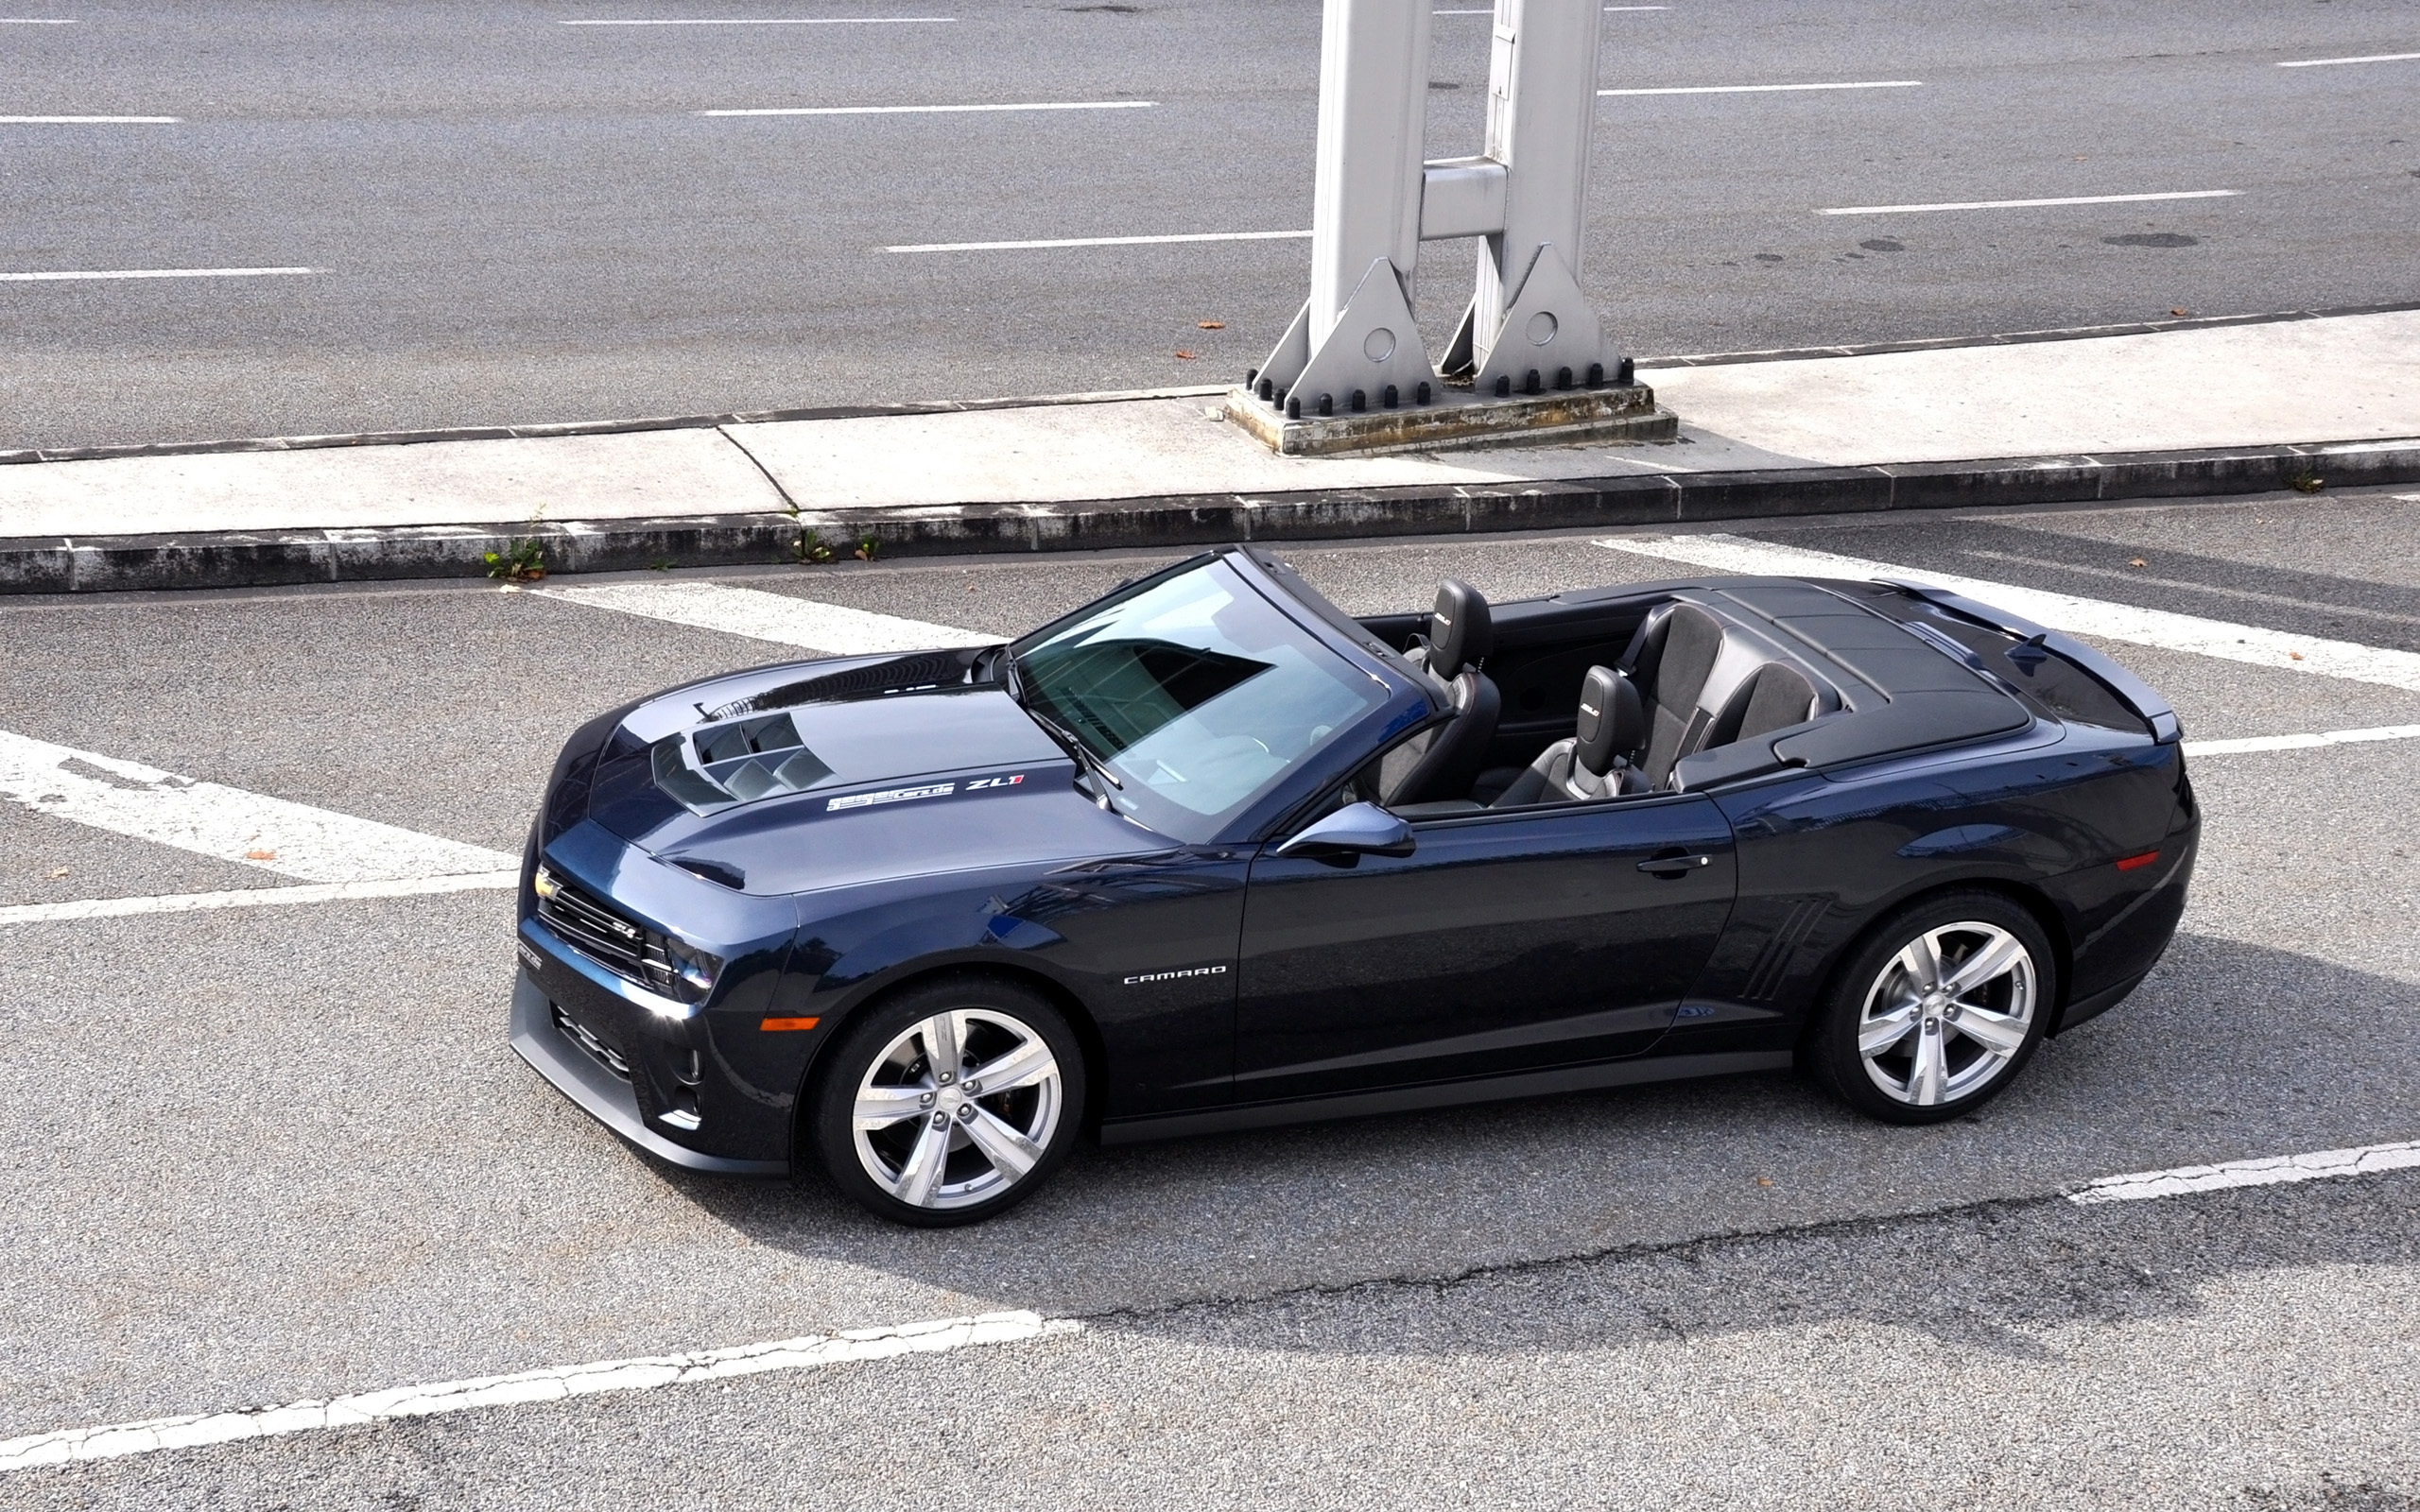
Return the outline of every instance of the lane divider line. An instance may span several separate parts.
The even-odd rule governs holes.
[[[1921,581],[2000,608],[2054,629],[2215,658],[2420,692],[2420,654],[2319,638],[1968,577],[1722,534],[1693,536],[1607,538],[1597,543],[1612,549],[1677,561],[1725,574],[1873,579],[1898,577]]]
[[[857,655],[995,644],[1008,637],[842,607],[765,591],[705,583],[636,584],[527,589],[532,595],[838,655]]]
[[[1717,86],[1625,88],[1600,89],[1597,93],[1599,97],[1627,96],[1784,93],[1893,89],[1923,87],[1923,81],[1906,80]]]
[[[158,280],[306,276],[317,274],[318,269],[305,266],[38,271],[21,272],[0,272],[0,282],[51,282]]]
[[[1140,100],[1083,102],[1045,102],[985,104],[727,109],[706,110],[695,112],[698,116],[714,118],[867,115],[921,113],[965,113],[1127,110],[1157,107],[1157,101]]]
[[[1164,234],[935,244],[908,244],[883,247],[880,250],[890,253],[929,253],[981,250],[1034,249],[1197,243],[1310,239],[1312,232],[1305,230]]]
[[[709,1351],[623,1359],[293,1402],[250,1411],[195,1415],[35,1435],[0,1442],[0,1472],[474,1410],[603,1394],[653,1390],[673,1385],[1035,1340],[1080,1332],[1082,1325],[1073,1320],[1049,1320],[1030,1312],[1005,1312],[802,1337]]]
[[[2071,1203],[2082,1205],[2160,1198],[2212,1191],[2357,1176],[2401,1169],[2420,1168],[2420,1142],[2403,1142],[2105,1177],[2066,1194]]]
[[[2204,756],[2323,747],[2333,746],[2414,739],[2420,739],[2420,724],[2305,733],[2184,742],[2183,749],[2187,756]]]
[[[143,765],[0,731],[0,797],[43,815],[134,838],[316,883],[349,883],[518,871],[518,858],[495,850],[212,782],[196,781]]]
[[[0,926],[236,908],[289,906],[361,899],[406,897],[484,890],[511,890],[519,882],[517,869],[447,876],[268,887],[180,894],[79,900],[57,902],[0,906]]]
[[[2239,197],[2243,192],[2230,189],[2214,190],[1947,202],[1871,205],[1818,209],[1817,214],[1826,215],[1851,215],[2123,203],[2197,199]]]
[[[2412,60],[2420,59],[2420,52],[2400,53],[2282,61],[2274,65],[2281,68],[2302,68]]]

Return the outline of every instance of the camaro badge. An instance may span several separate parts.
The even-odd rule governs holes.
[[[1225,964],[1219,964],[1132,975],[1123,979],[1123,985],[1151,984],[1180,979],[1219,974],[1223,974],[1229,970]]]
[[[901,788],[835,798],[827,802],[827,812],[866,807],[951,795],[957,789],[954,782],[936,784]]]

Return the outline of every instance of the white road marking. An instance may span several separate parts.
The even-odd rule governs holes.
[[[832,605],[763,591],[706,583],[642,584],[529,589],[534,595],[838,655],[857,655],[995,644],[1007,637]]]
[[[236,908],[289,906],[362,899],[405,897],[514,888],[520,880],[517,869],[458,875],[268,887],[182,894],[80,900],[50,903],[0,906],[0,926]]]
[[[406,1386],[247,1411],[188,1416],[36,1435],[0,1442],[0,1472],[465,1411],[602,1394],[644,1391],[675,1385],[1063,1336],[1082,1330],[1075,1320],[1046,1319],[1031,1312],[1005,1312],[884,1328],[853,1330],[717,1350],[626,1359],[423,1385]]]
[[[2081,1205],[2158,1198],[2210,1191],[2339,1177],[2420,1166],[2420,1142],[2405,1142],[2107,1177],[2067,1194],[2068,1201]]]
[[[1857,206],[1820,209],[1815,213],[1827,215],[1850,215],[2116,203],[2182,200],[2238,197],[2243,192],[2222,188],[2216,190],[1996,200]]]
[[[2420,691],[2420,654],[2297,635],[2267,628],[2092,599],[1724,535],[1603,539],[1602,546],[1687,563],[1721,573],[1864,579],[1910,578],[1949,590],[2052,628],[2259,665]]]
[[[587,19],[560,21],[560,25],[570,26],[729,26],[921,24],[951,24],[956,17],[825,17],[821,18],[750,18]]]
[[[1870,81],[1715,86],[1602,89],[1597,92],[1599,96],[1661,95],[1845,91],[1924,87],[1922,81],[1894,80],[1891,81]]]
[[[1641,12],[1668,10],[1670,7],[1660,5],[1609,5],[1601,8],[1604,12]],[[1433,10],[1432,14],[1439,16],[1455,16],[1494,15],[1493,8],[1477,9],[1457,9]]]
[[[2323,747],[2332,746],[2420,739],[2420,724],[2305,733],[2185,742],[2183,748],[2187,755],[2220,755]]]
[[[141,765],[0,731],[0,796],[34,812],[128,836],[316,883],[352,883],[517,871],[516,856],[339,813],[187,778]]]
[[[764,117],[865,115],[913,113],[968,113],[1131,110],[1155,107],[1158,102],[1146,100],[1082,102],[1040,102],[986,104],[730,109],[697,111],[700,117]]]
[[[0,273],[0,282],[43,282],[225,278],[312,275],[317,272],[315,268],[301,266],[269,267],[49,271]]]
[[[1307,239],[1314,233],[1305,230],[1169,234],[1036,240],[902,245],[884,247],[881,250],[893,253],[916,253],[1175,244],[1182,243]]]
[[[114,124],[181,124],[181,118],[171,116],[33,115],[0,115],[0,124],[12,125],[93,125]]]
[[[2420,60],[2420,52],[2401,53],[2309,60],[2278,62],[2275,66],[2282,68],[2297,68],[2399,61]]]

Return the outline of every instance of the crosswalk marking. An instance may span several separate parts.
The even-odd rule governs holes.
[[[1059,1337],[1081,1332],[1081,1322],[1017,1311],[839,1332],[714,1350],[590,1363],[499,1376],[393,1388],[251,1410],[192,1415],[27,1435],[0,1442],[0,1472],[503,1406],[562,1400],[579,1396],[644,1391],[677,1385]]]
[[[353,883],[518,871],[518,858],[503,852],[212,782],[199,782],[147,765],[0,731],[0,796],[36,813],[313,883]]]
[[[862,610],[757,590],[705,583],[641,583],[585,587],[554,587],[532,590],[539,596],[838,655],[856,655],[986,644],[1007,638],[995,634]]]
[[[460,875],[280,886],[192,893],[77,900],[59,902],[0,906],[0,926],[237,908],[290,906],[341,901],[432,895],[513,888],[520,879],[517,869]]]
[[[1678,561],[1727,574],[1870,579],[1907,578],[1936,586],[2060,630],[2258,665],[2420,691],[2420,655],[2012,585],[1721,534],[1687,536],[1639,536],[1601,540],[1599,546]]]
[[[2210,1191],[2341,1177],[2420,1167],[2420,1142],[2402,1142],[2105,1177],[2067,1194],[2068,1201],[2081,1205],[2160,1198]]]

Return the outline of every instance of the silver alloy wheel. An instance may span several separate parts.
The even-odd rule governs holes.
[[[1971,920],[1934,926],[1909,942],[1886,963],[1864,997],[1857,1030],[1858,1054],[1867,1075],[1884,1094],[1910,1106],[1931,1107],[1964,1097],[1999,1076],[2025,1044],[2036,1005],[2038,975],[2031,952],[2014,934],[1992,923]]]
[[[963,1208],[995,1197],[1020,1180],[1045,1157],[1064,1106],[1062,1074],[1056,1057],[1037,1030],[1013,1016],[988,1007],[942,1012],[908,1026],[874,1058],[856,1089],[853,1111],[854,1143],[865,1172],[903,1204],[938,1210]]]

